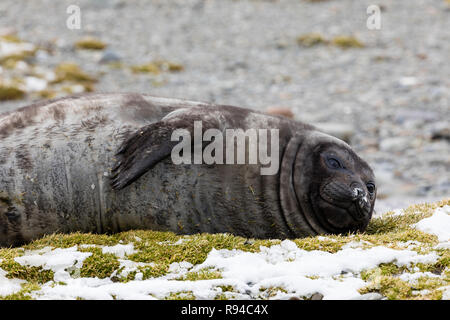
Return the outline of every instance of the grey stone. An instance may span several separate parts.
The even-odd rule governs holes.
[[[318,293],[314,293],[311,297],[310,300],[322,300],[324,296],[320,293],[316,292]]]
[[[106,63],[117,62],[122,60],[122,57],[118,54],[115,52],[111,50],[108,50],[104,51],[100,59],[99,58],[99,63]]]

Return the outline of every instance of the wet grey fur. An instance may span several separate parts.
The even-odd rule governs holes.
[[[90,94],[39,103],[0,116],[0,246],[20,245],[47,234],[76,232],[111,233],[134,229],[169,230],[182,234],[226,232],[246,237],[265,238],[288,238],[333,232],[303,212],[309,209],[299,204],[302,196],[296,198],[292,172],[300,145],[308,144],[310,149],[317,144],[330,143],[356,156],[347,144],[337,139],[319,132],[311,126],[300,122],[239,108],[136,94]],[[173,165],[168,154],[169,149],[167,134],[176,128],[189,127],[196,120],[202,120],[204,129],[211,128],[225,129],[274,128],[280,129],[280,169],[277,175],[261,176],[259,165]],[[371,170],[362,160],[357,158],[361,166],[354,170]],[[310,164],[305,163],[304,170],[307,176]],[[146,154],[150,154],[154,160],[147,159]]]

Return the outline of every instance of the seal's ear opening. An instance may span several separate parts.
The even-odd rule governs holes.
[[[156,122],[140,129],[121,145],[116,155],[118,159],[112,171],[113,172],[111,184],[113,189],[119,190],[124,188],[139,178],[145,173],[156,165],[160,161],[169,156],[174,144],[170,139],[172,131],[167,125],[161,122]]]

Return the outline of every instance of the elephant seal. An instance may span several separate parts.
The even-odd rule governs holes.
[[[170,230],[182,235],[203,232],[225,233],[254,238],[294,238],[330,233],[344,233],[365,230],[371,217],[376,196],[375,178],[371,169],[345,142],[321,132],[310,125],[278,116],[273,116],[243,108],[134,94],[88,94],[41,102],[0,115],[0,246],[17,246],[48,234],[73,232],[112,233],[133,229]],[[181,129],[192,132],[195,121],[201,121],[204,130],[214,128],[218,133],[230,128],[246,130],[256,128],[278,129],[279,167],[275,174],[261,175],[262,164],[173,164],[171,153],[179,142],[170,140],[174,130]],[[274,150],[275,146],[269,144],[268,149]]]

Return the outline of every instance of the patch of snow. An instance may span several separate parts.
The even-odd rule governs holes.
[[[7,272],[2,269],[0,269],[0,297],[2,296],[6,296],[12,294],[13,294],[21,290],[21,284],[26,282],[26,281],[18,279],[10,279],[6,277],[7,273]]]
[[[435,246],[434,249],[450,249],[450,241],[446,241],[448,242],[442,242]]]
[[[426,295],[430,293],[431,293],[431,291],[427,289],[423,289],[425,290],[413,290],[412,293],[414,295]]]
[[[421,243],[417,241],[413,240],[408,240],[410,241],[402,242],[397,242],[397,246],[404,248],[412,249],[413,248],[421,245]]]
[[[54,273],[54,281],[65,281],[71,278],[69,272],[65,270],[71,267],[78,269],[82,268],[83,261],[93,253],[87,252],[81,252],[77,251],[77,246],[73,247],[64,249],[58,248],[51,250],[47,247],[43,249],[29,252],[22,256],[14,258],[16,262],[24,266],[28,266],[41,267],[45,270],[52,270]]]
[[[100,289],[103,286],[113,283],[109,278],[104,279],[92,278],[80,278],[74,279],[70,278],[66,280],[64,285],[60,284],[55,285],[55,282],[49,282],[41,286],[41,290],[32,293],[32,297],[36,299],[51,300],[59,300],[64,299],[64,300],[81,298],[91,300],[101,299],[102,300],[112,300],[113,298],[109,293],[104,290]]]
[[[450,300],[450,286],[445,286],[447,287],[443,287],[439,289],[443,291],[442,300]]]
[[[411,283],[417,283],[417,280],[422,277],[435,278],[439,278],[439,276],[430,272],[416,272],[414,273],[404,273],[399,276],[399,278],[403,281]]]
[[[172,263],[169,267],[169,272],[177,275],[180,274],[184,274],[190,270],[193,266],[191,263],[185,262],[174,262],[176,263]]]
[[[118,244],[114,246],[106,246],[102,248],[102,253],[111,253],[115,255],[120,258],[124,258],[126,254],[127,255],[130,255],[136,252],[134,249],[134,243],[130,243],[126,245]]]
[[[137,268],[141,267],[154,266],[154,263],[147,263],[131,261],[129,260],[119,259],[120,267],[119,265],[119,270],[122,269],[120,273],[121,276],[126,277],[127,277],[129,273],[140,270]],[[135,279],[137,275],[138,274],[136,274]]]
[[[341,249],[354,248],[363,248],[365,244],[366,245],[372,245],[371,243],[367,241],[362,240],[360,241],[352,241],[344,245],[343,245]]]
[[[437,208],[431,217],[423,219],[417,223],[412,226],[421,231],[435,235],[438,237],[439,242],[445,242],[450,240],[450,206],[447,205],[441,208]]]
[[[261,251],[255,253],[238,250],[212,249],[203,263],[194,266],[187,262],[171,263],[168,274],[158,278],[142,279],[142,273],[137,274],[135,280],[124,283],[111,281],[111,279],[85,278],[73,278],[65,271],[68,277],[58,281],[55,272],[55,280],[42,285],[40,290],[32,293],[33,297],[39,299],[74,299],[78,298],[91,299],[161,299],[172,293],[184,291],[191,291],[197,299],[212,299],[223,292],[220,286],[233,286],[233,297],[240,299],[253,299],[261,298],[261,289],[279,286],[288,292],[280,292],[273,298],[282,299],[292,297],[310,296],[315,293],[322,293],[324,299],[350,299],[362,297],[357,290],[368,284],[358,276],[361,271],[374,268],[381,263],[394,263],[399,266],[408,266],[413,263],[434,263],[438,257],[435,253],[422,255],[410,250],[397,250],[380,246],[367,249],[347,247],[335,253],[324,252],[319,250],[309,251],[298,248],[294,241],[286,240],[279,244],[268,247],[261,247]],[[41,254],[33,252],[29,255],[17,258],[20,262],[61,271],[84,260],[90,253],[77,253],[75,247],[67,249],[56,249]],[[208,267],[222,273],[222,279],[190,281],[174,280],[190,272],[197,272]],[[124,256],[134,251],[133,244],[103,247],[104,251]],[[137,271],[142,264],[125,260],[119,260],[124,272]],[[409,281],[420,276],[429,276],[427,272],[407,276]]]

